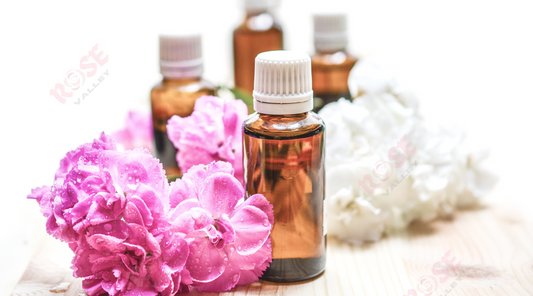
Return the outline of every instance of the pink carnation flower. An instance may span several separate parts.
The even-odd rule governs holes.
[[[184,234],[177,231],[168,223],[167,216],[169,208],[169,186],[163,169],[158,160],[153,158],[147,150],[137,149],[124,152],[118,152],[109,137],[102,134],[100,138],[89,144],[85,144],[67,154],[56,174],[54,186],[37,188],[27,197],[37,199],[44,215],[48,218],[47,227],[48,232],[63,241],[67,242],[76,255],[72,261],[75,277],[84,277],[83,286],[89,295],[100,295],[105,292],[111,295],[123,295],[134,292],[138,295],[174,295],[185,285],[193,283],[187,271],[183,271],[189,251],[189,247]]]
[[[135,148],[145,148],[151,151],[152,147],[153,136],[152,125],[152,117],[149,112],[133,111],[129,111],[126,120],[126,125],[124,129],[116,132],[111,135],[115,141],[123,146],[127,151]]]
[[[242,124],[249,113],[245,104],[240,100],[229,101],[217,97],[209,96],[205,96],[196,100],[194,111],[191,116],[183,118],[178,116],[174,116],[168,121],[167,130],[169,138],[178,150],[177,159],[180,169],[184,172],[188,171],[192,166],[202,164],[206,165],[214,161],[222,160],[230,163],[235,170],[235,176],[241,184],[244,184],[244,179],[242,163]]]
[[[185,238],[189,243],[190,253],[185,266],[189,272],[192,280],[192,285],[201,291],[212,292],[226,291],[237,285],[246,285],[257,281],[272,260],[270,240],[269,236],[273,225],[273,208],[263,195],[258,194],[237,205],[244,198],[244,190],[241,184],[233,175],[233,169],[230,164],[222,162],[214,162],[208,165],[193,166],[182,178],[171,184],[170,202],[172,209],[170,214],[171,222],[178,232],[187,234]]]

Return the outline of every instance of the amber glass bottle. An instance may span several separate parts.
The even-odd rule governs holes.
[[[324,270],[326,261],[326,232],[324,221],[325,172],[324,167],[324,139],[325,125],[321,118],[312,111],[312,97],[310,59],[307,54],[284,51],[264,52],[257,56],[254,94],[254,108],[256,112],[248,117],[243,126],[244,165],[247,197],[260,192],[274,205],[274,224],[271,236],[273,249],[273,261],[260,279],[278,282],[292,282],[306,280],[318,275]]]
[[[168,138],[166,126],[169,119],[174,115],[185,117],[192,113],[196,99],[204,95],[215,95],[217,87],[201,78],[203,71],[203,65],[201,49],[201,34],[185,34],[183,35],[160,35],[160,63],[163,80],[151,89],[151,100],[154,140],[156,156],[160,159],[168,177],[173,179],[182,176],[176,160],[177,150]]]
[[[314,23],[314,35],[315,53],[312,57],[312,65],[313,87],[315,99],[314,104],[314,111],[318,112],[325,104],[336,101],[342,97],[348,99],[352,99],[348,87],[348,77],[351,70],[357,61],[355,57],[346,52],[347,40],[347,25],[346,14],[338,12],[328,12],[326,13],[317,13],[313,15]]]
[[[254,65],[255,57],[260,53],[266,51],[279,50],[283,49],[283,35],[281,27],[269,10],[272,6],[272,0],[245,0],[246,17],[242,24],[237,27],[233,33],[234,72],[234,78],[235,86],[252,94],[254,83]]]

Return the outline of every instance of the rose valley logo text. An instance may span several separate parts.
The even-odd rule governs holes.
[[[357,183],[364,189],[370,194],[373,195],[376,189],[381,188],[383,182],[387,181],[392,176],[395,169],[402,167],[406,160],[406,156],[411,157],[415,153],[417,148],[412,144],[407,142],[406,135],[404,135],[397,144],[397,145],[390,148],[388,152],[388,157],[389,161],[379,161],[375,164],[371,175],[369,174],[365,174],[362,180]],[[407,177],[418,164],[416,162],[408,167],[406,171],[388,188],[383,189],[382,195],[387,195]],[[381,182],[374,183],[373,177],[378,178]],[[410,146],[414,147],[409,148]]]
[[[102,50],[98,50],[98,43],[91,48],[87,55],[80,57],[79,69],[72,69],[67,72],[62,83],[56,83],[55,88],[50,90],[50,95],[54,96],[62,104],[70,103],[79,104],[97,88],[109,75],[109,71],[107,68],[104,72],[101,68],[108,63],[108,57]],[[92,78],[90,82],[86,83],[89,78]]]

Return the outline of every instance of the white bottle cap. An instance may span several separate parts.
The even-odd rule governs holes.
[[[313,109],[313,98],[311,68],[311,58],[305,53],[292,51],[280,50],[260,53],[255,60],[255,66],[254,89],[253,93],[254,101],[254,110],[260,113],[275,115],[294,114],[307,112]]]
[[[160,54],[160,66],[161,74],[166,78],[189,78],[200,77],[203,72],[203,63],[201,41],[201,33],[188,33],[186,34],[163,34],[159,36]]]
[[[347,28],[347,18],[345,13],[341,12],[335,12],[332,11],[328,12],[322,12],[313,14],[314,24],[314,43],[316,51],[323,52],[333,52],[345,49],[348,43]]]
[[[244,6],[247,12],[264,12],[268,10],[270,8],[277,5],[279,1],[275,0],[244,0]]]

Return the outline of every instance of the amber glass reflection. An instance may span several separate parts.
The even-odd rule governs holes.
[[[273,205],[275,220],[271,236],[273,248],[273,261],[262,276],[263,280],[282,282],[302,281],[316,276],[324,270],[326,259],[326,238],[323,226],[324,210],[324,136],[325,126],[321,118],[313,112],[301,114],[278,116],[253,113],[244,124],[244,165],[247,197],[257,193],[263,194]]]
[[[168,138],[166,126],[169,119],[174,115],[185,117],[189,116],[193,111],[196,99],[204,95],[216,95],[216,89],[214,85],[200,78],[188,78],[186,79],[165,79],[151,90],[151,100],[154,140],[155,143],[156,155],[160,160],[166,172],[168,178],[173,178],[180,177],[181,173],[177,164],[176,157],[177,150]]]
[[[351,70],[357,61],[357,59],[344,51],[340,51],[332,53],[317,53],[311,57],[312,67],[312,82],[315,100],[314,103],[315,106],[313,110],[317,113],[325,104],[336,101],[342,97],[343,97],[349,100],[351,99],[348,86],[348,77]]]
[[[280,50],[283,48],[282,31],[280,26],[270,13],[248,13],[243,23],[233,31],[234,73],[235,86],[252,93],[254,84],[254,73],[255,59],[258,54],[262,52],[274,50]]]

